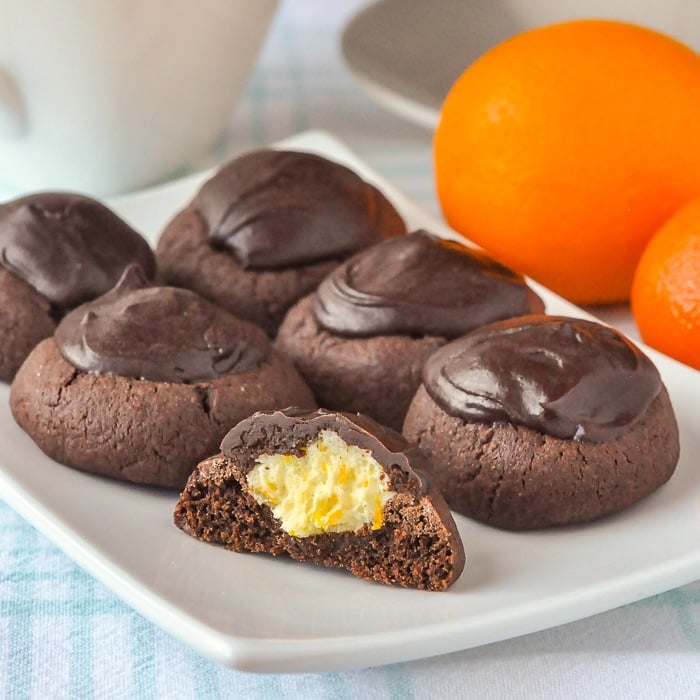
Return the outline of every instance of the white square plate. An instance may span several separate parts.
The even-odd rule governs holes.
[[[655,494],[627,512],[589,525],[534,533],[506,533],[456,517],[468,554],[463,576],[445,593],[435,593],[398,589],[364,582],[342,572],[266,556],[233,553],[193,540],[171,524],[177,494],[128,485],[84,474],[53,462],[15,425],[8,407],[8,386],[0,386],[0,485],[5,500],[71,557],[149,619],[205,655],[239,669],[272,672],[338,670],[415,659],[481,645],[582,618],[692,581],[700,577],[700,430],[696,416],[700,405],[700,374],[650,350],[671,395],[680,422],[682,455],[675,476]],[[153,241],[166,220],[187,202],[207,175],[201,174],[110,203]],[[345,163],[381,187],[402,212],[411,227],[421,227],[446,236],[455,235],[425,214],[370,170],[337,141],[324,133],[308,132],[282,143],[284,147],[313,151]],[[550,313],[587,317],[586,313],[537,286]]]

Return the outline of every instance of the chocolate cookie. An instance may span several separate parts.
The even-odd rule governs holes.
[[[201,463],[189,479],[174,513],[175,524],[195,538],[241,552],[285,553],[298,560],[347,569],[359,578],[427,590],[444,590],[458,578],[464,565],[464,549],[452,517],[441,495],[429,485],[420,470],[425,467],[423,455],[399,435],[364,416],[292,409],[267,413],[257,413],[233,428],[222,441],[222,453]]]
[[[404,233],[406,229],[401,217],[380,191],[347,168],[317,155],[290,151],[262,150],[246,154],[230,162],[202,187],[190,205],[167,225],[156,247],[159,266],[167,283],[194,290],[240,317],[255,322],[273,336],[287,309],[309,292],[341,261],[357,251],[381,240]]]
[[[383,242],[361,252],[339,267],[324,280],[316,293],[307,297],[290,310],[278,333],[275,347],[291,358],[314,392],[320,404],[332,409],[364,413],[399,431],[408,406],[420,383],[423,364],[434,351],[449,340],[491,321],[543,310],[542,302],[527,286],[521,277],[481,253],[460,244],[419,231]]]
[[[59,319],[69,310],[106,292],[114,286],[127,266],[136,263],[140,265],[147,278],[152,279],[155,273],[155,258],[146,241],[125,222],[99,202],[84,196],[64,193],[41,193],[14,200],[0,206],[0,381],[10,381],[26,356],[37,343],[52,334]]]
[[[10,406],[17,422],[46,454],[64,464],[95,473],[144,484],[181,488],[198,462],[215,451],[230,426],[257,410],[295,405],[316,406],[312,395],[290,363],[276,354],[263,330],[239,319],[190,291],[166,287],[142,288],[142,281],[131,267],[113,291],[70,312],[60,323],[53,338],[45,339],[34,349],[20,369],[11,387]]]
[[[593,322],[558,317],[534,316],[491,324],[439,349],[425,364],[422,384],[407,413],[403,434],[426,451],[432,466],[430,472],[453,510],[497,527],[520,530],[588,521],[624,509],[653,492],[671,477],[679,457],[678,429],[669,397],[653,364],[636,346],[614,330]]]

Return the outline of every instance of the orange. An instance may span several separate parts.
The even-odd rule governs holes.
[[[620,22],[582,20],[542,27],[516,36],[490,50],[469,67],[455,83],[444,102],[433,142],[437,191],[445,217],[451,226],[515,269],[529,275],[577,303],[603,303],[627,300],[635,266],[653,232],[684,203],[700,193],[700,57],[681,43],[656,32]]]
[[[700,370],[700,197],[687,204],[659,229],[644,250],[634,277],[631,299],[633,313],[643,339],[651,346]]]

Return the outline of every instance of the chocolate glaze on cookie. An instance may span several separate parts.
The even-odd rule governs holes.
[[[275,451],[302,454],[304,446],[313,440],[322,430],[331,430],[339,435],[346,443],[355,445],[372,453],[376,460],[387,468],[396,467],[405,472],[410,472],[412,468],[423,470],[427,468],[423,454],[413,445],[409,444],[401,434],[362,414],[352,414],[321,409],[310,411],[305,408],[292,407],[282,410],[257,414],[252,418],[232,428],[221,443],[221,450],[224,455],[232,458],[237,455],[237,451],[251,444],[261,444],[269,440],[272,435],[284,436],[284,441],[276,447]],[[427,486],[424,476],[420,475],[420,492],[427,493]]]
[[[378,240],[377,230],[387,230],[399,233],[405,231],[405,226],[393,207],[379,190],[345,167],[316,155],[292,151],[258,150],[244,155],[230,162],[202,187],[194,201],[194,206],[206,223],[212,245],[229,251],[243,268],[260,269],[276,269],[346,256]]]
[[[155,273],[154,255],[145,240],[125,222],[106,207],[91,198],[67,193],[41,193],[23,197],[0,206],[0,265],[30,285],[58,309],[64,311],[106,292],[115,284],[127,265],[134,262],[140,265],[147,278],[152,279]]]
[[[422,230],[388,240],[358,254],[337,268],[319,287],[314,305],[314,313],[319,325],[336,334],[354,337],[401,334],[455,338],[491,321],[544,311],[542,302],[528,287],[521,276],[482,253],[458,243],[441,239]]]
[[[515,423],[559,438],[603,442],[614,440],[643,416],[661,388],[659,373],[649,359],[620,333],[594,322],[560,317],[532,316],[498,322],[479,329],[441,348],[430,357],[423,370],[423,383],[431,398],[448,414],[470,421]]]
[[[255,325],[241,320],[189,290],[166,287],[144,288],[144,281],[136,267],[131,267],[124,274],[117,286],[107,294],[72,311],[60,322],[55,334],[55,341],[62,355],[74,366],[84,371],[113,374],[160,382],[193,383],[248,371],[261,363],[272,350],[266,334]]]
[[[302,300],[289,311],[278,333],[276,347],[292,359],[314,392],[320,404],[333,409],[364,413],[399,431],[409,405],[419,386],[424,362],[440,346],[480,325],[515,315],[529,314],[543,311],[542,301],[527,286],[521,277],[482,254],[458,243],[443,240],[422,230],[385,241],[358,253],[324,279],[316,293]]]
[[[678,429],[668,393],[663,385],[641,418],[615,440],[604,442],[558,438],[524,426],[505,422],[487,423],[467,420],[447,414],[421,385],[408,411],[403,430],[407,438],[418,443],[433,465],[430,474],[454,511],[497,527],[522,530],[586,522],[624,509],[651,494],[672,476],[679,457]]]

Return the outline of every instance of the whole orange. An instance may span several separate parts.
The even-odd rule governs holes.
[[[700,57],[681,43],[654,31],[619,22],[582,20],[548,26],[520,34],[491,49],[470,66],[453,86],[444,103],[434,140],[436,186],[443,211],[450,225],[507,264],[579,303],[605,303],[628,299],[635,265],[652,233],[680,206],[700,192]]]
[[[643,253],[634,277],[631,299],[633,313],[642,337],[648,344],[677,359],[700,370],[700,198],[688,203],[666,222],[652,238]]]

